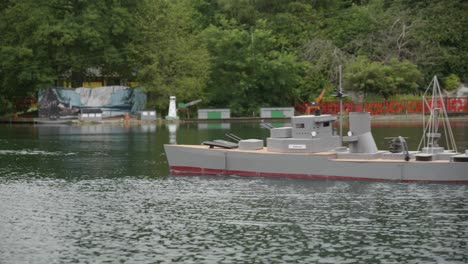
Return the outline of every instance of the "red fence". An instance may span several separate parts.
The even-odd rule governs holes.
[[[343,102],[343,112],[349,113],[350,112],[356,112],[363,111],[369,112],[373,115],[382,114],[401,114],[422,113],[423,109],[423,102],[420,100],[405,100],[401,101],[390,101],[370,102],[366,102],[365,104],[350,102]],[[468,98],[464,97],[465,98],[444,98],[443,100],[448,113],[464,113],[468,114]],[[324,102],[319,104],[322,112],[326,114],[335,114],[339,113],[339,102]],[[428,106],[425,106],[425,112],[429,112]],[[436,104],[441,105],[441,100],[437,100]]]

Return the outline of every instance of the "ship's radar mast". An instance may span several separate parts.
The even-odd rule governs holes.
[[[443,126],[445,142],[447,150],[451,150],[457,152],[456,144],[450,124],[446,109],[445,103],[441,91],[437,77],[435,75],[422,97],[423,124],[424,132],[417,150],[420,150],[423,145],[422,152],[427,153],[439,153],[445,150],[439,146],[439,141],[442,137],[442,135],[439,131],[439,125],[441,122]],[[429,118],[426,125],[425,114],[427,108],[429,112]]]

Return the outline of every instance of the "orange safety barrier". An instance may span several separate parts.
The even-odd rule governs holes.
[[[338,114],[340,110],[339,106],[339,102],[323,102],[319,104],[322,113],[331,114]],[[343,102],[343,112],[346,113],[352,112],[355,111],[356,105],[352,102]]]
[[[354,106],[356,112],[360,112],[364,111],[364,107],[363,104],[359,103],[355,104],[355,108]]]
[[[353,111],[354,107],[354,104],[351,102],[343,102],[343,112],[346,113],[353,112],[354,110]]]
[[[421,113],[422,111],[422,102],[420,101],[406,101],[406,108],[407,112],[412,113]]]
[[[429,113],[429,107],[432,107],[432,101],[428,100],[428,105],[423,106],[423,102],[420,100],[407,100],[401,101],[391,100],[393,101],[367,102],[364,106],[360,103],[348,102],[343,102],[343,113],[366,111],[374,115],[383,114],[394,114],[417,113],[422,113],[423,107],[425,112]],[[468,114],[468,98],[465,97],[461,98],[447,98],[435,100],[435,102],[440,108],[444,104],[448,113],[464,113]],[[321,102],[320,104],[321,112],[325,114],[338,114],[340,110],[339,107],[339,102]]]
[[[327,108],[328,112],[332,114],[338,114],[340,110],[339,103],[337,102],[329,102]]]
[[[448,97],[446,106],[448,112],[462,113],[467,111],[467,98],[449,98]]]
[[[368,102],[370,103],[366,103],[366,111],[371,113],[373,115],[378,114],[382,114],[383,112],[383,102]]]
[[[442,108],[445,104],[445,106],[447,110],[448,111],[446,102],[444,102],[445,100],[436,99],[435,101],[434,99],[434,103],[437,108]],[[424,111],[426,112],[430,112],[430,109],[433,108],[433,103],[429,98],[427,101],[427,104],[424,104]]]
[[[387,113],[397,114],[402,113],[403,113],[403,103],[398,101],[387,101],[386,108]]]

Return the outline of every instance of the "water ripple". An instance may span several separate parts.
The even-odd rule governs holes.
[[[49,128],[20,126],[0,128],[0,142],[4,150],[0,150],[0,263],[149,263],[458,263],[468,263],[468,185],[414,184],[379,182],[344,182],[234,177],[169,177],[167,163],[162,144],[171,138],[166,129],[151,131],[102,126]],[[191,128],[178,127],[178,140],[194,144],[203,139],[220,137],[207,130],[198,133]],[[258,132],[231,124],[241,136],[254,137]]]
[[[468,239],[468,188],[464,185],[415,185],[388,183],[360,183],[224,177],[220,178],[178,177],[163,179],[127,178],[71,181],[48,178],[29,182],[25,180],[0,181],[0,238],[0,262],[66,263],[75,261],[110,262],[122,261],[167,263],[172,262],[240,262],[357,263],[438,263],[442,262],[461,263],[468,261],[467,243]]]
[[[0,150],[0,155],[32,155],[51,156],[63,156],[76,155],[76,153],[68,152],[70,153],[64,153],[60,151],[53,152],[47,151],[38,150],[32,149],[24,149],[20,150]]]

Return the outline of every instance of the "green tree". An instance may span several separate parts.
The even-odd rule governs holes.
[[[221,12],[226,15],[226,17],[235,19],[237,21],[242,24],[254,25],[255,23],[258,12],[255,8],[255,0],[216,0],[216,1]]]
[[[375,94],[380,95],[387,99],[392,95],[399,93],[404,93],[417,92],[418,84],[421,80],[422,75],[414,64],[408,61],[403,61],[401,62],[396,59],[391,59],[388,64],[384,64],[381,62],[370,61],[367,57],[360,57],[356,60],[349,63],[345,69],[345,87],[351,90],[362,92],[365,96],[368,94]]]
[[[332,84],[337,88],[339,81],[338,67],[347,63],[351,58],[351,56],[334,45],[330,40],[315,39],[304,45],[301,51],[301,58],[309,62],[310,67],[309,70],[308,78],[312,78],[318,85],[317,89]],[[311,101],[314,98],[310,98]],[[319,92],[320,90],[315,91]]]
[[[132,1],[119,0],[103,1],[84,0],[80,1],[68,0],[19,0],[0,5],[0,30],[2,34],[0,41],[0,95],[7,101],[15,101],[15,97],[21,98],[33,94],[38,90],[60,84],[63,81],[71,82],[73,86],[81,86],[83,81],[93,77],[97,73],[106,76],[119,76],[124,79],[132,79],[135,71],[135,61],[127,49],[135,33],[132,14],[135,7]]]
[[[382,17],[382,24],[379,28],[379,34],[382,36],[376,42],[381,43],[374,48],[382,51],[381,47],[388,47],[383,50],[391,49],[400,54],[399,59],[405,59],[409,60],[418,66],[424,74],[426,79],[430,79],[435,75],[447,76],[452,72],[465,79],[468,78],[468,67],[465,62],[468,55],[468,43],[465,41],[468,37],[468,18],[465,14],[468,9],[468,2],[456,0],[427,1],[419,0],[414,1],[402,0],[396,1],[386,1],[384,13]]]
[[[289,3],[284,5],[284,9],[276,13],[266,16],[268,26],[276,37],[278,41],[279,47],[282,51],[297,52],[299,48],[308,42],[313,37],[314,31],[316,33],[319,22],[319,16],[317,12],[310,4],[296,1],[292,1]],[[267,1],[270,2],[278,2],[276,1]]]
[[[189,0],[175,1],[153,0],[144,0],[139,7],[137,29],[141,33],[135,44],[134,48],[140,63],[138,71],[138,79],[148,92],[150,106],[154,106],[160,109],[167,109],[169,96],[176,95],[179,101],[188,101],[203,98],[202,90],[205,86],[209,73],[209,60],[208,53],[200,38],[196,26],[193,21],[197,14]]]
[[[406,92],[414,90],[422,74],[426,80],[436,75],[446,78],[451,74],[459,76],[462,82],[468,80],[468,18],[465,14],[468,9],[468,2],[461,0],[246,0],[108,0],[104,1],[84,0],[2,0],[0,4],[0,111],[14,111],[12,101],[34,93],[38,90],[65,82],[78,86],[97,75],[110,79],[139,80],[146,88],[150,97],[150,106],[166,108],[169,95],[177,95],[179,102],[202,98],[210,106],[230,106],[236,114],[250,114],[261,105],[286,105],[298,100],[313,100],[324,85],[337,83],[336,67],[344,64],[352,87],[387,97],[396,92]]]
[[[235,115],[250,115],[262,106],[281,105],[290,105],[295,101],[297,89],[304,85],[302,77],[308,64],[298,61],[296,54],[285,52],[279,52],[278,47],[278,42],[271,30],[265,29],[267,21],[261,20],[257,21],[256,28],[250,31],[241,27],[234,21],[224,20],[221,27],[210,26],[204,33],[208,48],[212,57],[212,72],[207,92],[211,104],[215,106],[229,106]]]
[[[443,82],[445,90],[451,91],[457,89],[460,85],[460,79],[457,75],[453,74],[451,74],[445,78]]]
[[[350,52],[355,52],[354,47],[350,44],[354,41],[352,40],[365,38],[370,35],[378,29],[379,22],[379,18],[376,10],[372,8],[374,6],[362,5],[364,6],[355,5],[351,5],[351,7],[342,9],[334,10],[337,13],[331,16],[327,16],[327,13],[322,13],[322,17],[324,21],[323,29],[319,32],[321,39],[328,39],[332,40],[333,44]]]

